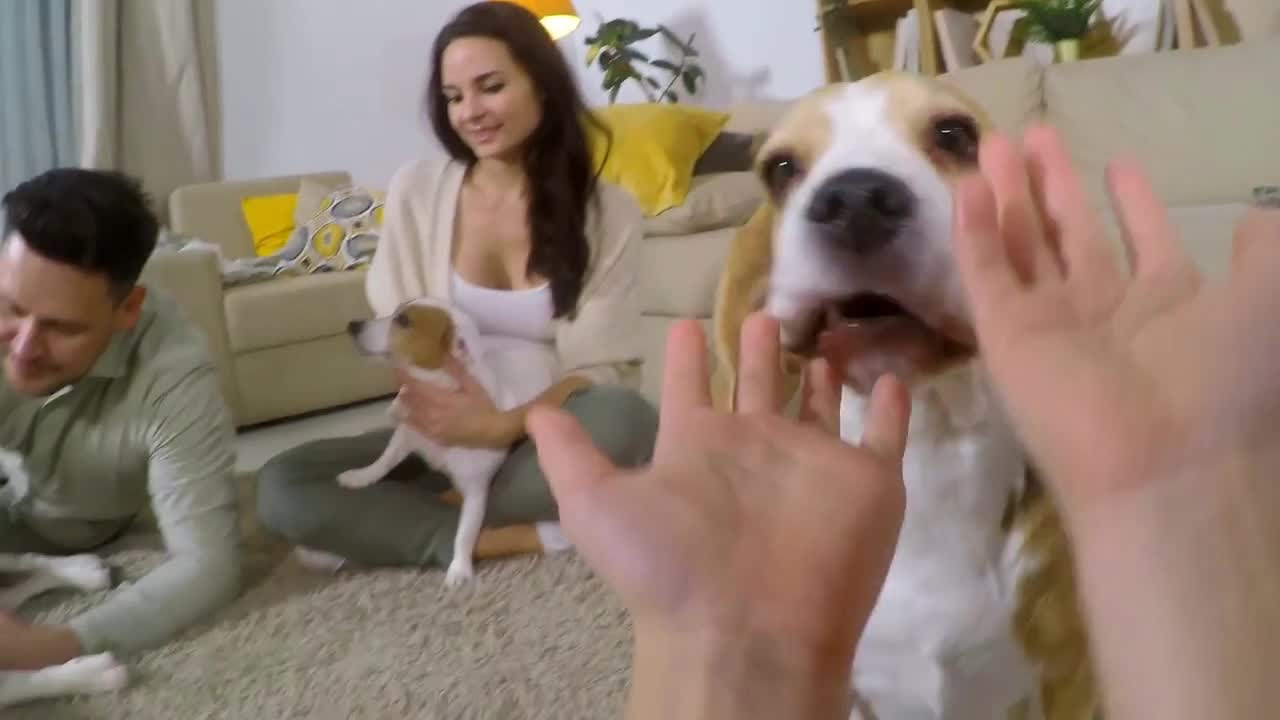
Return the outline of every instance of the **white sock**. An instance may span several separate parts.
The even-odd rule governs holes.
[[[573,548],[572,544],[564,534],[558,522],[539,522],[534,525],[545,553],[549,554],[567,551]]]
[[[302,546],[297,546],[294,551],[301,564],[310,569],[319,571],[336,572],[346,564],[346,559],[335,554],[309,548]]]

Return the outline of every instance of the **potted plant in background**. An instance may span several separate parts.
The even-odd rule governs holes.
[[[649,102],[665,101],[673,103],[679,102],[679,96],[673,88],[680,81],[684,91],[691,95],[695,95],[706,74],[695,59],[699,54],[693,45],[696,33],[683,40],[661,24],[646,28],[631,20],[619,18],[603,22],[591,36],[584,40],[587,46],[586,65],[598,64],[603,73],[601,88],[608,92],[610,104],[614,103],[623,85],[628,81],[633,81],[640,87]],[[679,60],[654,59],[634,46],[639,43],[661,34],[679,53]],[[646,66],[655,69],[668,76],[664,81],[640,70]]]
[[[1012,6],[1024,10],[1028,39],[1050,43],[1055,46],[1057,57],[1060,62],[1069,62],[1079,59],[1081,39],[1092,29],[1094,16],[1102,0],[1022,0]]]

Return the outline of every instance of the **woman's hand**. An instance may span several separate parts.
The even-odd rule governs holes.
[[[1027,131],[1024,151],[999,134],[985,139],[980,149],[980,172],[962,182],[957,197],[957,258],[971,303],[983,355],[1020,433],[1072,509],[1130,490],[1181,468],[1207,469],[1249,435],[1280,419],[1275,399],[1280,383],[1271,363],[1280,351],[1276,294],[1268,289],[1280,265],[1280,224],[1274,211],[1254,210],[1238,232],[1230,282],[1210,287],[1181,247],[1164,207],[1134,162],[1115,162],[1106,177],[1133,271],[1124,270],[1073,169],[1056,131],[1038,126]]]
[[[446,445],[501,448],[511,445],[521,430],[510,414],[498,409],[483,387],[453,358],[447,358],[445,369],[458,383],[458,389],[449,389],[419,380],[408,370],[397,371],[402,388],[398,397],[402,418],[423,435]]]
[[[704,340],[697,322],[678,322],[669,335],[658,440],[653,463],[645,469],[622,471],[611,464],[570,416],[551,408],[530,412],[529,428],[558,503],[562,526],[587,562],[616,590],[636,621],[640,676],[682,666],[689,676],[654,683],[700,683],[717,656],[726,664],[719,692],[737,695],[725,704],[757,704],[746,717],[766,717],[798,689],[781,675],[806,674],[799,686],[811,691],[830,680],[837,700],[824,710],[843,708],[853,650],[878,595],[894,550],[905,504],[901,473],[909,409],[906,391],[894,378],[883,378],[874,390],[867,433],[858,446],[842,442],[827,430],[781,416],[778,329],[775,321],[755,314],[744,323],[737,414],[719,413],[712,409]],[[680,717],[708,698],[673,697],[660,687],[632,693],[636,702],[676,702]],[[754,693],[738,671],[764,673]],[[785,712],[774,716],[818,716]]]

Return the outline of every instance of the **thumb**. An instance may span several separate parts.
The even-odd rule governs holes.
[[[537,407],[530,410],[526,418],[526,429],[533,440],[540,465],[558,503],[574,494],[589,490],[617,471],[616,467],[596,446],[577,420],[571,415],[557,408]]]
[[[900,464],[904,456],[910,416],[910,397],[903,383],[895,376],[888,374],[879,377],[872,388],[866,422],[860,444],[883,458]]]

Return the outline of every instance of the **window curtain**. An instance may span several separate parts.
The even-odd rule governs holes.
[[[5,192],[24,180],[54,167],[77,164],[78,150],[75,121],[74,61],[72,43],[71,0],[4,0],[0,5],[0,192]]]
[[[213,4],[211,0],[71,0],[77,99],[78,164],[84,167],[118,169],[140,179],[163,216],[167,195],[178,186],[216,179],[216,80],[213,53]],[[0,0],[1,6],[15,0]]]

